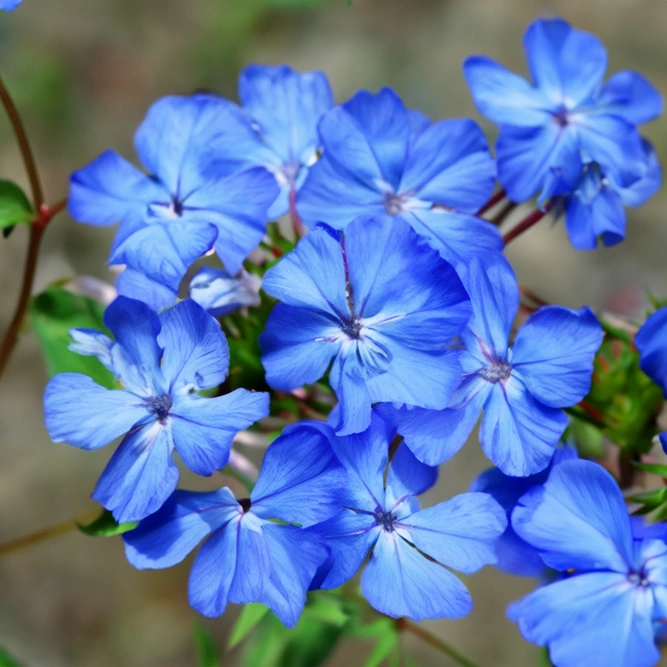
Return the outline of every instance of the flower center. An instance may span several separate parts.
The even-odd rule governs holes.
[[[161,395],[163,396],[155,397],[149,400],[148,405],[150,412],[156,415],[157,418],[160,423],[164,423],[172,406],[172,400],[170,395]]]
[[[349,338],[354,339],[359,339],[361,336],[361,331],[363,327],[360,321],[354,316],[351,320],[345,320],[341,321],[341,329]]]
[[[506,362],[495,362],[479,371],[480,376],[487,381],[493,384],[495,384],[502,380],[507,380],[510,376],[512,368],[510,364]]]
[[[378,525],[380,525],[384,530],[388,532],[392,532],[396,529],[394,528],[395,518],[393,514],[380,509],[375,511],[374,517]]]
[[[400,195],[393,193],[389,192],[385,194],[385,198],[384,203],[386,212],[390,215],[395,216],[400,214],[403,210],[405,202],[405,198]]]
[[[561,127],[566,127],[569,121],[568,117],[568,113],[567,109],[563,107],[559,110],[553,113],[553,117],[557,125]]]
[[[649,582],[647,576],[643,573],[631,572],[628,577],[629,581],[633,584],[638,585],[645,587],[649,586]]]

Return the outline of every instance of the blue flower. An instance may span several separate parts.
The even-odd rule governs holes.
[[[9,12],[15,10],[22,2],[22,0],[0,0],[0,10]]]
[[[266,451],[259,478],[249,498],[237,500],[228,488],[202,493],[177,490],[158,512],[141,522],[136,529],[124,535],[127,559],[138,569],[163,569],[179,563],[208,535],[193,564],[189,584],[189,603],[204,616],[218,616],[223,613],[228,602],[241,604],[259,602],[269,606],[286,626],[294,627],[303,609],[307,591],[317,569],[326,558],[327,552],[317,534],[304,528],[329,518],[337,511],[336,499],[342,491],[344,475],[329,443],[330,435],[324,426],[304,422],[286,430]]]
[[[179,475],[171,455],[175,449],[187,467],[195,473],[207,476],[226,465],[234,435],[268,414],[268,394],[237,389],[229,394],[213,398],[201,398],[195,391],[216,387],[226,379],[229,363],[228,345],[217,321],[191,300],[186,300],[158,315],[142,302],[120,297],[105,311],[105,324],[114,335],[114,341],[100,331],[76,329],[70,332],[75,342],[69,348],[83,355],[97,357],[118,379],[123,389],[109,390],[98,385],[87,376],[75,373],[59,373],[48,384],[44,397],[46,429],[54,442],[66,442],[82,449],[95,450],[122,436],[122,441],[103,472],[92,497],[112,512],[118,522],[139,521],[158,509],[175,489]]]
[[[371,405],[378,402],[395,401],[437,409],[445,407],[460,378],[459,353],[449,348],[468,320],[471,312],[468,297],[455,271],[403,221],[387,226],[381,219],[361,218],[347,226],[343,234],[323,226],[310,231],[287,256],[265,274],[263,287],[268,293],[283,301],[275,307],[260,338],[267,381],[274,388],[287,392],[323,377],[331,362],[330,383],[340,402],[333,417],[341,434],[361,432],[370,424]]]
[[[467,493],[421,511],[416,497],[435,484],[438,469],[419,463],[407,448],[400,446],[389,466],[385,485],[384,476],[388,461],[388,450],[395,433],[378,417],[374,415],[370,428],[364,433],[334,440],[333,445],[348,474],[346,490],[340,497],[340,512],[330,520],[311,529],[326,539],[331,554],[313,582],[313,588],[335,588],[352,578],[370,555],[361,577],[361,591],[370,604],[381,613],[393,617],[407,617],[415,620],[463,617],[472,610],[472,600],[466,586],[445,567],[469,574],[495,561],[494,542],[505,530],[507,521],[503,510],[489,494]]]
[[[663,307],[651,315],[637,333],[634,341],[640,356],[640,369],[660,387],[667,399],[667,307]],[[667,431],[659,436],[663,449],[667,454]]]
[[[240,308],[260,305],[261,300],[259,294],[262,282],[260,277],[249,273],[242,269],[236,276],[232,276],[223,269],[204,267],[195,275],[190,284],[190,298],[216,317],[222,316]]]
[[[474,56],[465,60],[464,71],[475,103],[480,112],[500,125],[500,135],[496,145],[499,179],[513,201],[524,202],[540,191],[542,200],[576,186],[584,163],[595,162],[623,189],[640,178],[645,170],[645,157],[636,125],[660,115],[662,104],[660,94],[639,74],[629,71],[618,72],[602,85],[608,59],[603,45],[595,36],[575,29],[561,19],[540,20],[530,25],[524,37],[524,46],[532,79],[532,84],[487,57]]]
[[[247,256],[259,243],[264,233],[269,209],[279,192],[272,174],[260,167],[239,171],[239,165],[231,162],[211,170],[211,146],[219,135],[238,125],[240,111],[228,102],[208,95],[195,95],[190,97],[166,97],[153,104],[135,136],[136,150],[150,175],[140,171],[113,151],[107,151],[90,164],[72,175],[69,202],[70,213],[78,221],[96,225],[109,225],[121,221],[109,258],[109,263],[125,265],[148,280],[163,286],[172,296],[191,263],[214,247],[228,272],[236,273]],[[131,280],[119,285],[126,295],[142,298],[141,286]]]
[[[502,506],[506,513],[508,521],[507,529],[497,542],[496,547],[497,560],[496,567],[501,570],[517,576],[538,577],[545,574],[547,568],[538,550],[518,536],[509,522],[512,512],[526,492],[545,483],[552,468],[561,463],[577,457],[577,449],[571,446],[564,446],[556,449],[551,463],[545,470],[527,477],[513,477],[505,475],[497,468],[488,469],[479,475],[470,486],[470,491],[488,493]]]
[[[332,107],[333,97],[326,76],[320,72],[300,73],[285,65],[273,67],[258,65],[250,65],[244,69],[239,78],[239,96],[243,106],[243,117],[212,143],[211,148],[214,159],[212,165],[215,174],[220,159],[224,165],[229,161],[247,166],[264,166],[273,174],[280,188],[280,193],[269,211],[270,218],[274,219],[286,213],[290,204],[290,199],[302,185],[311,166],[317,161],[321,147],[317,126],[322,115]]]
[[[520,537],[539,550],[545,564],[565,574],[562,579],[537,590],[509,608],[508,617],[519,624],[519,629],[526,640],[548,648],[552,662],[559,667],[579,667],[583,665],[604,665],[608,667],[649,667],[656,664],[660,657],[655,645],[653,623],[667,616],[667,544],[662,538],[634,536],[623,496],[613,478],[596,463],[574,459],[554,467],[546,484],[527,493],[512,514],[512,525]]]
[[[569,421],[562,408],[573,406],[583,399],[590,387],[594,358],[602,340],[602,328],[594,315],[586,306],[578,311],[556,306],[543,307],[531,315],[519,331],[511,348],[509,344],[510,331],[518,310],[519,294],[515,276],[506,260],[499,256],[485,264],[474,262],[465,281],[473,305],[473,318],[461,338],[465,351],[461,357],[463,380],[446,409],[438,412],[406,407],[394,410],[391,416],[408,446],[419,459],[430,465],[436,465],[452,457],[465,444],[483,409],[480,438],[484,452],[505,475],[528,476],[544,470],[551,460],[554,449]]]
[[[627,187],[621,187],[615,183],[612,176],[605,174],[597,163],[591,162],[584,166],[580,179],[572,192],[564,197],[561,204],[566,216],[566,229],[573,246],[579,250],[593,250],[597,245],[599,237],[606,247],[614,245],[625,239],[626,219],[624,206],[636,207],[641,205],[659,189],[662,176],[661,169],[654,148],[645,140],[643,144],[646,155],[644,175]]]
[[[446,120],[433,123],[418,111],[409,111],[393,91],[386,88],[375,94],[362,90],[345,104],[335,107],[323,116],[318,127],[325,153],[312,169],[297,199],[297,209],[304,223],[310,226],[322,221],[339,230],[359,215],[372,215],[388,222],[399,219],[405,220],[450,262],[465,261],[477,253],[502,249],[502,241],[497,229],[474,215],[487,200],[494,187],[495,167],[481,129],[472,120]]]

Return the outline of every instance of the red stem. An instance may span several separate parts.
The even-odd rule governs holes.
[[[482,208],[480,208],[476,215],[480,216],[482,215],[501,201],[506,197],[506,193],[504,189],[502,189],[494,194]]]
[[[294,187],[291,187],[289,195],[289,213],[296,234],[297,240],[305,235],[306,231],[304,224],[300,217],[296,208],[296,191]]]
[[[503,237],[504,244],[506,245],[537,223],[546,215],[547,215],[551,208],[551,204],[549,203],[542,209],[537,209],[527,216],[512,229]]]

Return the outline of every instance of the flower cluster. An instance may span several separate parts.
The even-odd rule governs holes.
[[[153,104],[134,139],[145,173],[109,150],[72,176],[69,210],[78,221],[95,225],[120,224],[108,261],[125,266],[117,285],[120,295],[106,310],[104,331],[73,329],[71,351],[97,358],[117,378],[117,389],[105,389],[86,376],[66,372],[53,377],[45,393],[46,426],[53,440],[92,450],[123,437],[92,495],[120,522],[140,522],[124,536],[127,558],[137,568],[167,568],[180,562],[203,541],[190,575],[189,603],[203,615],[218,616],[231,603],[263,602],[289,628],[297,623],[309,590],[338,588],[361,572],[361,592],[374,609],[392,618],[460,618],[472,610],[471,594],[450,569],[469,574],[490,563],[518,575],[537,575],[553,580],[509,609],[526,640],[548,647],[555,665],[652,665],[657,661],[656,626],[667,614],[667,543],[662,536],[633,527],[618,485],[609,474],[562,443],[573,409],[587,396],[604,331],[591,309],[542,305],[523,318],[521,292],[497,226],[480,216],[495,188],[496,165],[479,125],[469,119],[434,121],[406,107],[393,90],[362,91],[336,106],[324,74],[252,65],[239,77],[240,106],[211,94],[164,98]],[[556,19],[535,21],[524,37],[533,84],[478,56],[465,61],[464,71],[479,110],[501,125],[496,149],[498,177],[510,200],[521,203],[540,193],[540,206],[566,212],[568,234],[577,249],[618,242],[625,234],[624,205],[640,204],[656,190],[661,174],[654,152],[635,127],[659,113],[661,97],[640,75],[624,71],[602,84],[607,58],[599,40]],[[234,438],[245,429],[268,432],[276,425],[263,422],[289,394],[313,413],[308,398],[315,385],[336,405],[319,421],[292,421],[267,449],[256,484],[239,498],[227,487],[205,492],[178,491],[174,450],[190,471],[209,477],[230,463]],[[230,323],[215,318],[272,304],[257,337],[268,391],[228,390]],[[454,456],[470,437],[481,415],[479,442],[495,468],[476,479],[471,491],[422,510],[417,497],[435,484],[438,466]],[[644,370],[667,391],[667,308],[651,317],[636,338]],[[266,224],[288,212],[298,237],[294,248],[272,245]],[[189,297],[176,303],[178,290],[196,259],[215,252],[223,266],[205,266],[189,281]]]

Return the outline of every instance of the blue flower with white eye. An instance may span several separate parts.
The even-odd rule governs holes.
[[[490,495],[483,493],[466,493],[421,511],[416,497],[434,485],[438,470],[418,462],[408,449],[401,445],[389,465],[385,485],[384,476],[388,461],[388,450],[395,433],[375,414],[369,429],[364,433],[334,440],[333,445],[348,474],[345,490],[339,498],[339,513],[329,521],[311,529],[323,537],[331,553],[313,582],[312,588],[336,588],[352,578],[370,555],[361,577],[361,593],[375,609],[388,616],[414,619],[457,618],[467,615],[472,609],[472,599],[466,587],[447,567],[468,575],[495,561],[495,541],[505,530],[507,522],[504,510]]]
[[[141,280],[156,284],[151,305],[168,306],[169,300],[158,304],[160,298],[173,300],[178,285],[192,263],[211,249],[215,250],[229,272],[236,273],[244,260],[258,245],[265,231],[269,208],[276,199],[279,189],[272,174],[262,167],[240,170],[242,165],[231,160],[211,168],[210,148],[222,133],[231,134],[246,122],[240,110],[230,103],[210,95],[194,95],[189,97],[166,97],[154,103],[135,135],[135,148],[148,173],[142,172],[113,151],[107,151],[87,166],[72,175],[68,205],[70,213],[78,221],[94,225],[110,225],[121,221],[109,258],[110,263],[127,265],[129,270],[119,284],[120,291],[127,296],[142,298],[145,287]]]
[[[550,465],[543,471],[527,477],[514,477],[505,475],[497,468],[488,469],[479,475],[470,486],[470,491],[488,493],[502,506],[506,513],[508,521],[507,529],[496,543],[497,568],[514,576],[539,577],[545,574],[548,570],[538,550],[518,536],[509,522],[513,510],[518,504],[521,497],[530,490],[545,483],[552,468],[561,463],[578,457],[576,447],[566,445],[556,449]]]
[[[10,12],[16,9],[22,2],[22,0],[0,0],[0,10]]]
[[[503,249],[502,240],[496,227],[474,215],[489,198],[495,184],[495,166],[482,130],[471,120],[445,120],[433,123],[420,112],[408,109],[392,90],[386,88],[375,94],[363,90],[343,105],[337,106],[323,116],[319,128],[324,154],[311,170],[297,198],[297,209],[304,223],[310,226],[322,221],[341,230],[357,216],[371,215],[388,223],[395,220],[405,220],[451,263],[465,262],[474,254]]]
[[[225,170],[229,162],[246,166],[264,166],[273,174],[280,188],[280,193],[268,212],[271,219],[275,219],[288,211],[291,199],[302,186],[311,166],[317,161],[321,147],[317,126],[322,115],[332,107],[333,97],[326,75],[318,71],[301,73],[285,65],[275,66],[250,65],[243,70],[239,78],[239,96],[243,106],[238,123],[216,138],[210,146],[212,170],[214,174],[220,163]]]
[[[265,291],[282,301],[273,310],[260,340],[268,385],[286,392],[316,381],[324,375],[333,360],[329,380],[339,400],[333,419],[340,434],[349,434],[364,431],[370,422],[372,403],[398,401],[435,409],[444,408],[460,380],[459,352],[450,348],[472,314],[468,296],[454,269],[432,249],[402,220],[388,226],[379,218],[358,218],[341,233],[324,226],[314,229],[299,241],[295,250],[284,257],[266,273],[263,285]]]
[[[634,341],[640,356],[640,369],[660,387],[667,399],[667,307],[663,307],[651,315],[637,333]],[[667,431],[659,436],[663,449],[667,454]]]
[[[267,449],[258,480],[249,498],[237,500],[228,488],[203,493],[176,491],[160,510],[140,523],[136,529],[124,535],[126,554],[131,564],[140,569],[163,569],[179,563],[206,538],[192,566],[189,584],[189,601],[194,608],[205,616],[220,616],[229,602],[240,604],[260,602],[268,606],[287,627],[294,627],[303,609],[307,591],[318,568],[328,555],[319,535],[304,528],[329,518],[336,512],[345,477],[329,443],[331,435],[324,426],[303,422],[288,429]]]
[[[659,661],[660,655],[655,645],[655,629],[659,621],[667,616],[667,544],[661,535],[633,533],[624,498],[613,478],[597,463],[572,459],[555,466],[544,486],[535,488],[522,497],[512,516],[512,525],[517,534],[539,551],[546,565],[564,574],[562,578],[531,593],[508,609],[509,618],[518,623],[520,632],[526,640],[548,648],[552,662],[559,667],[580,667],[586,665],[603,665],[607,667],[650,667]]]
[[[573,246],[579,250],[594,250],[600,238],[606,247],[614,245],[625,239],[626,227],[626,217],[624,206],[636,207],[641,205],[657,192],[660,186],[662,177],[661,168],[654,149],[646,140],[643,144],[646,156],[644,175],[627,187],[620,187],[614,181],[612,176],[604,173],[599,164],[592,162],[584,166],[581,176],[573,191],[560,199],[556,206],[560,206],[564,212],[566,229]]]
[[[499,179],[511,200],[522,203],[540,191],[541,202],[553,195],[563,194],[577,186],[584,163],[596,162],[619,187],[625,188],[643,176],[646,169],[644,152],[636,126],[654,118],[662,111],[661,95],[646,79],[632,71],[620,71],[603,84],[607,63],[605,47],[595,36],[575,29],[561,19],[541,19],[530,24],[523,41],[533,84],[485,56],[473,56],[466,60],[463,69],[475,103],[481,113],[500,125],[500,133],[496,148]]]
[[[99,449],[119,437],[123,439],[101,476],[93,495],[120,522],[137,521],[156,511],[176,488],[179,473],[172,456],[174,449],[188,468],[197,474],[209,476],[228,462],[233,436],[268,414],[269,394],[248,392],[242,388],[215,398],[202,398],[194,392],[219,386],[226,379],[229,363],[228,345],[217,321],[191,300],[186,300],[158,315],[142,302],[120,297],[106,309],[104,323],[114,335],[114,341],[101,331],[75,329],[70,332],[75,342],[69,348],[80,354],[97,357],[118,379],[123,389],[109,390],[98,385],[87,376],[76,373],[61,373],[53,377],[46,388],[44,403],[46,428],[53,441],[67,443],[85,450]]]
[[[195,276],[190,283],[190,298],[201,306],[216,318],[243,307],[259,306],[261,300],[259,294],[262,281],[260,277],[249,273],[242,269],[236,276],[232,276],[223,269],[203,267]]]
[[[382,406],[384,416],[393,420],[407,445],[420,460],[430,465],[437,465],[451,458],[465,443],[483,410],[480,439],[485,454],[505,475],[525,477],[543,471],[551,460],[554,450],[569,421],[562,409],[577,404],[589,392],[595,355],[602,341],[603,332],[594,314],[586,307],[576,311],[556,306],[544,306],[531,315],[519,331],[511,348],[509,344],[510,331],[519,306],[519,291],[514,273],[506,260],[499,255],[483,265],[480,261],[473,262],[464,281],[471,298],[473,317],[460,338],[465,349],[460,359],[464,377],[446,409],[438,412],[407,406],[402,407]]]

